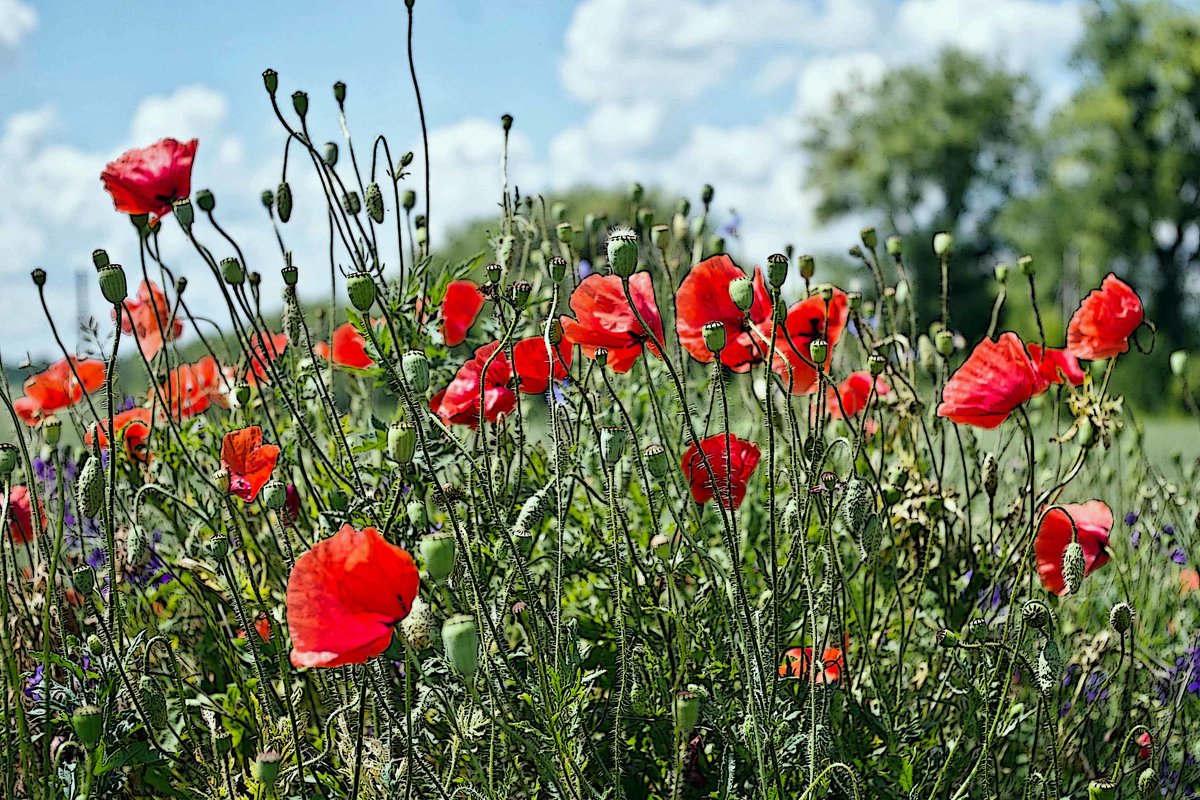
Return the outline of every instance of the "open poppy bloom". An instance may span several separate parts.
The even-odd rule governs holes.
[[[725,346],[720,352],[720,362],[735,372],[746,372],[755,364],[761,362],[770,345],[751,333],[751,323],[763,332],[763,324],[771,321],[772,305],[764,284],[761,270],[755,269],[752,284],[753,300],[748,312],[742,312],[730,297],[729,286],[735,280],[747,276],[727,255],[715,255],[698,264],[688,272],[676,293],[676,328],[681,344],[693,358],[702,363],[710,363],[715,356],[705,343],[703,329],[710,322],[719,322],[725,327]],[[764,335],[770,336],[769,328]]]
[[[455,346],[463,342],[484,304],[486,299],[475,283],[468,280],[454,280],[448,285],[441,309],[443,336],[446,346]]]
[[[1044,348],[1040,345],[1032,343],[1026,346],[1031,359],[1042,379],[1048,384],[1061,384],[1068,383],[1073,386],[1078,386],[1083,383],[1085,375],[1075,356],[1065,349]]]
[[[937,409],[937,416],[948,418],[958,424],[967,424],[986,429],[997,428],[1019,406],[1046,389],[1047,383],[1029,357],[1019,337],[1013,332],[1003,332],[996,341],[985,339],[979,343],[968,358],[950,378],[943,389],[942,400]]]
[[[1114,275],[1110,273],[1103,281],[1100,288],[1089,293],[1082,301],[1069,323],[1067,338],[1067,350],[1078,359],[1097,360],[1111,358],[1128,351],[1130,337],[1143,321],[1144,313],[1140,299],[1133,289]]]
[[[718,434],[701,440],[699,450],[694,443],[688,447],[681,460],[681,465],[689,484],[693,499],[698,503],[703,503],[717,495],[723,508],[738,509],[745,496],[749,479],[755,469],[760,458],[760,450],[756,445],[731,434]],[[708,468],[703,464],[706,458],[708,463]]]
[[[281,450],[277,445],[263,444],[263,432],[259,426],[251,426],[225,434],[222,441],[221,456],[222,467],[229,471],[230,492],[248,503],[253,501],[270,478]]]
[[[513,373],[511,365],[502,349],[488,366],[487,361],[500,344],[492,342],[477,349],[472,359],[462,365],[451,383],[432,397],[430,401],[430,409],[447,423],[465,425],[474,429],[478,424],[482,405],[484,420],[494,422],[502,415],[511,412],[516,406],[516,394],[512,388]],[[483,377],[483,396],[481,401],[480,392],[481,375]],[[485,364],[488,369],[484,377]]]
[[[252,386],[269,383],[269,365],[279,359],[285,351],[289,341],[286,333],[272,334],[268,333],[266,338],[257,333],[250,337],[250,349],[249,370],[246,376],[246,381]]]
[[[126,452],[131,460],[145,462],[149,461],[149,454],[146,447],[150,432],[151,410],[144,407],[136,407],[113,415],[113,428],[124,443]],[[99,446],[103,450],[109,447],[108,420],[105,414],[95,425],[90,426],[84,437],[85,444],[90,448],[98,434]]]
[[[80,360],[73,357],[69,363],[65,358],[56,362],[43,372],[29,378],[24,385],[25,396],[14,400],[14,406],[17,413],[26,424],[35,425],[45,417],[71,407],[82,400],[84,392],[90,393],[96,391],[105,383],[105,368],[103,362],[98,360]]]
[[[353,324],[348,322],[335,329],[332,336],[332,347],[324,342],[317,343],[313,348],[314,354],[331,361],[336,365],[355,369],[368,369],[376,364],[366,351],[366,339]]]
[[[519,391],[527,394],[544,394],[548,389],[551,377],[556,381],[562,381],[567,375],[567,370],[571,364],[573,349],[565,338],[555,347],[550,348],[548,353],[546,343],[543,338],[534,336],[520,340],[513,347],[513,367],[520,380],[518,387]]]
[[[135,299],[126,300],[120,322],[122,334],[135,336],[145,357],[150,360],[160,351],[165,341],[173,340],[182,334],[184,325],[180,319],[172,320],[170,305],[164,292],[153,282],[142,281]]]
[[[349,664],[360,664],[384,652],[390,644],[394,626],[408,615],[418,591],[419,573],[409,553],[385,540],[375,528],[369,527],[359,531],[346,524],[332,537],[318,542],[298,558],[289,578],[286,594],[287,622],[292,641],[291,662],[296,667],[331,667]]]
[[[167,137],[145,148],[131,149],[106,166],[100,177],[105,187],[112,197],[117,211],[131,215],[150,214],[152,226],[160,218],[171,212],[173,200],[189,197],[193,162],[199,140],[193,139],[185,143]]]
[[[787,650],[779,667],[778,672],[781,677],[793,676],[799,678],[804,678],[816,683],[835,683],[839,681],[844,667],[844,654],[842,649],[830,646],[824,650],[819,665],[813,662],[813,647],[794,647]]]
[[[39,497],[38,504],[39,521],[35,524],[32,511],[32,498],[26,485],[16,485],[11,487],[9,496],[8,517],[8,534],[11,540],[18,544],[27,544],[47,525],[47,516]]]
[[[576,319],[562,317],[565,341],[578,346],[586,357],[593,358],[598,347],[608,350],[607,367],[620,374],[630,370],[646,345],[654,355],[658,355],[654,340],[662,341],[663,332],[661,318],[655,301],[651,276],[645,272],[638,272],[629,279],[630,295],[641,317],[651,329],[652,336],[643,327],[625,295],[621,278],[615,275],[588,275],[571,294],[570,305]]]
[[[826,371],[832,360],[835,346],[844,330],[849,314],[848,297],[840,289],[834,288],[828,302],[819,293],[798,302],[789,309],[783,329],[776,334],[776,353],[772,361],[772,368],[781,378],[792,395],[805,395],[814,391],[817,381],[816,365],[811,361],[810,346],[815,339],[824,339],[828,345],[826,359],[822,367]],[[762,346],[764,351],[769,348],[769,342]]]
[[[1108,562],[1110,558],[1107,548],[1113,517],[1110,508],[1103,501],[1093,500],[1082,504],[1065,504],[1052,508],[1043,516],[1034,542],[1037,570],[1043,586],[1049,591],[1062,597],[1067,591],[1062,569],[1063,557],[1072,538],[1072,520],[1085,556],[1085,576],[1090,574]]]
[[[194,364],[183,364],[169,372],[157,392],[151,391],[149,397],[150,404],[161,406],[161,401],[165,399],[170,416],[179,423],[206,411],[216,396],[224,397],[221,388],[224,378],[213,356],[206,356]]]
[[[839,384],[836,392],[831,388],[827,390],[826,405],[829,416],[834,419],[856,416],[866,408],[873,386],[877,396],[884,396],[890,394],[891,388],[882,377],[874,377],[866,370],[853,372]]]

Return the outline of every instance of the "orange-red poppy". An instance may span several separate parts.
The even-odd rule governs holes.
[[[288,338],[285,333],[273,334],[268,333],[266,338],[255,332],[250,338],[250,349],[249,370],[245,380],[252,386],[269,383],[269,365],[282,356],[288,344]]]
[[[73,406],[82,400],[84,392],[90,393],[96,391],[105,383],[105,368],[103,362],[98,360],[81,360],[73,356],[70,363],[65,359],[55,362],[44,371],[27,379],[24,385],[24,396],[14,401],[15,410],[26,424],[35,425],[46,417]]]
[[[113,426],[119,438],[124,442],[126,454],[133,460],[144,462],[149,461],[149,453],[147,449],[147,442],[150,432],[151,410],[144,407],[136,407],[113,415]],[[98,433],[99,448],[104,449],[109,446],[108,425],[108,416],[104,415],[95,425],[89,427],[85,435],[85,443],[90,449]]]
[[[1097,360],[1111,358],[1128,351],[1130,337],[1143,321],[1144,313],[1140,299],[1133,289],[1114,275],[1110,274],[1103,280],[1100,288],[1089,293],[1082,301],[1069,323],[1067,338],[1067,350],[1078,359]]]
[[[1090,574],[1108,562],[1110,557],[1107,547],[1113,522],[1112,510],[1102,501],[1093,500],[1082,504],[1065,504],[1052,508],[1043,516],[1034,542],[1037,570],[1043,586],[1049,591],[1060,596],[1066,593],[1066,586],[1062,571],[1063,556],[1072,538],[1072,520],[1077,532],[1077,540],[1083,549],[1085,558],[1085,575]]]
[[[248,503],[255,499],[264,485],[269,481],[281,449],[276,445],[263,443],[263,432],[259,426],[251,426],[225,434],[222,442],[221,455],[222,466],[229,471],[231,493]]]
[[[813,647],[792,647],[785,652],[777,673],[783,678],[789,676],[806,679],[816,683],[839,683],[845,663],[843,650],[836,647],[828,647],[823,652],[819,664],[813,662]]]
[[[549,348],[549,354],[545,340],[541,337],[530,337],[518,341],[513,348],[513,369],[520,378],[519,391],[528,394],[544,394],[548,389],[551,377],[557,382],[565,378],[572,359],[573,348],[563,339],[558,346]]]
[[[145,357],[150,360],[160,351],[165,341],[172,341],[183,333],[183,320],[171,319],[172,313],[171,307],[164,292],[153,282],[142,281],[135,299],[126,300],[120,323],[123,334],[135,336]]]
[[[330,667],[349,664],[360,664],[382,653],[391,643],[393,629],[411,610],[419,585],[419,573],[409,553],[385,540],[375,528],[369,527],[359,531],[345,524],[334,536],[319,542],[298,558],[289,578],[286,595],[287,621],[292,642],[291,663],[298,667]]]
[[[172,200],[188,197],[191,190],[191,177],[193,161],[198,145],[198,139],[182,142],[167,137],[147,147],[131,149],[106,166],[100,177],[105,187],[112,197],[117,211],[132,215],[147,214],[159,219],[172,211]]]
[[[332,349],[328,343],[320,342],[313,347],[315,354],[340,366],[356,369],[368,369],[376,364],[366,350],[367,340],[352,323],[345,323],[334,330],[332,337]]]
[[[1075,356],[1065,349],[1044,348],[1040,345],[1032,343],[1027,345],[1029,355],[1043,380],[1048,384],[1061,384],[1068,383],[1073,386],[1078,386],[1083,383],[1085,375]]]
[[[1139,759],[1146,760],[1150,758],[1152,754],[1152,749],[1153,739],[1151,735],[1148,731],[1144,731],[1139,736],[1137,740],[1139,747]]]
[[[756,445],[731,434],[718,434],[701,440],[699,450],[694,443],[687,448],[681,460],[681,465],[689,484],[693,499],[700,504],[716,496],[724,508],[738,508],[744,499],[750,477],[753,473],[760,458],[760,450]],[[703,465],[706,457],[708,468]]]
[[[856,416],[864,410],[870,397],[873,385],[876,396],[885,396],[891,393],[890,387],[882,377],[873,377],[869,371],[857,371],[852,373],[838,385],[836,393],[832,387],[827,391],[826,405],[829,416],[834,419]]]
[[[1200,590],[1200,572],[1194,569],[1188,568],[1181,571],[1179,575],[1180,588],[1181,594],[1186,594]]]
[[[271,637],[271,628],[270,621],[265,612],[259,612],[254,621],[254,627],[260,640],[264,643],[269,642]],[[245,629],[239,627],[235,633],[236,638],[245,638],[246,634]]]
[[[1046,388],[1047,384],[1031,360],[1020,339],[1015,333],[1005,332],[995,341],[984,339],[946,383],[936,415],[948,418],[956,423],[991,429],[1003,423],[1015,409]]]
[[[515,408],[517,401],[516,393],[512,390],[513,373],[511,365],[502,349],[488,366],[489,358],[499,345],[497,341],[477,348],[472,358],[460,367],[451,383],[432,397],[430,401],[430,409],[448,423],[465,425],[474,428],[479,424],[481,404],[485,421],[494,422],[502,415],[509,413]],[[480,380],[486,364],[488,369],[483,381],[483,399],[480,398]]]
[[[443,336],[446,346],[455,346],[465,341],[468,332],[475,322],[486,299],[475,283],[469,280],[455,280],[448,285],[441,309]]]
[[[32,497],[26,485],[16,485],[11,487],[9,496],[8,517],[8,534],[11,540],[18,544],[27,544],[45,528],[47,523],[46,511],[39,497],[38,502],[38,521],[35,525],[32,510]]]
[[[817,339],[824,339],[828,345],[823,369],[828,370],[833,357],[834,347],[839,340],[848,319],[849,307],[847,295],[835,287],[829,300],[818,294],[797,302],[789,309],[783,329],[776,334],[776,353],[771,366],[794,396],[814,392],[817,381],[817,372],[810,353],[810,344]],[[768,343],[763,345],[764,350],[769,347]]]
[[[160,398],[165,399],[172,418],[180,422],[191,418],[207,410],[215,397],[224,397],[221,389],[223,378],[216,360],[211,356],[206,356],[194,364],[183,364],[169,372],[157,392],[151,391],[149,395],[150,404],[161,403]]]
[[[631,369],[645,345],[653,354],[658,355],[654,340],[662,341],[663,332],[661,318],[655,300],[651,275],[646,272],[638,272],[629,279],[630,293],[638,313],[650,328],[651,336],[642,325],[625,295],[621,278],[615,275],[588,275],[571,294],[570,305],[576,319],[562,317],[565,338],[571,345],[578,345],[586,357],[594,359],[597,348],[608,350],[607,367],[620,374]]]
[[[755,364],[761,362],[769,346],[750,330],[752,324],[762,331],[764,325],[771,325],[772,306],[764,284],[761,270],[755,269],[752,284],[753,301],[748,311],[742,312],[730,297],[729,289],[732,282],[747,275],[726,255],[716,255],[698,264],[690,270],[677,290],[676,299],[676,327],[680,343],[695,360],[709,364],[715,357],[704,341],[703,328],[710,322],[720,322],[725,328],[725,344],[720,353],[720,362],[735,372],[746,372]],[[765,335],[770,337],[769,328]]]

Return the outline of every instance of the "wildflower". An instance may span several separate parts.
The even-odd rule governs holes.
[[[999,427],[1015,409],[1046,388],[1046,383],[1029,357],[1019,337],[1011,332],[1005,332],[995,341],[985,338],[951,377],[944,387],[937,415],[948,418],[954,422],[989,429]]]
[[[839,384],[836,393],[831,387],[827,392],[826,404],[829,416],[834,419],[856,416],[865,409],[873,387],[877,396],[890,395],[890,386],[880,377],[873,377],[869,371],[855,371]]]
[[[848,296],[839,289],[834,288],[828,297],[817,294],[795,303],[788,311],[783,327],[776,335],[776,353],[771,367],[785,383],[792,395],[803,395],[813,392],[817,379],[817,367],[827,371],[833,355],[833,350],[846,326],[848,315]],[[825,341],[824,358],[815,363],[812,344],[818,340]]]
[[[1067,350],[1051,348],[1044,348],[1040,345],[1032,343],[1026,346],[1030,357],[1042,379],[1048,384],[1061,384],[1068,383],[1073,386],[1078,386],[1083,383],[1085,374],[1075,357]]]
[[[121,316],[120,325],[123,334],[135,336],[145,357],[150,360],[160,351],[165,341],[174,340],[183,333],[183,320],[171,319],[171,309],[165,293],[153,282],[142,281],[139,287],[136,299],[127,300],[124,305],[124,312]]]
[[[712,436],[701,440],[699,450],[694,443],[688,447],[682,457],[681,466],[689,483],[693,499],[698,503],[703,503],[717,495],[723,508],[738,508],[745,496],[749,479],[756,467],[760,457],[760,450],[755,444],[743,440],[734,435],[726,433]],[[708,468],[703,464],[706,457]]]
[[[327,667],[362,663],[384,652],[391,642],[393,628],[410,613],[418,590],[419,574],[411,556],[404,550],[387,542],[373,526],[358,530],[344,524],[335,535],[317,543],[297,560],[289,579],[286,594],[287,622],[292,641],[291,662],[298,667]]]
[[[220,394],[218,383],[221,377],[216,360],[211,356],[206,356],[194,364],[182,364],[169,372],[157,391],[150,391],[149,400],[151,405],[158,403],[160,397],[164,399],[167,407],[164,411],[170,414],[171,418],[180,423],[202,413],[208,409],[215,395]]]
[[[150,214],[152,227],[162,217],[171,212],[173,200],[189,197],[191,187],[191,176],[193,161],[199,140],[193,139],[185,143],[168,138],[144,148],[131,149],[106,166],[100,177],[105,187],[112,197],[116,211],[132,215]]]
[[[824,650],[819,665],[813,663],[813,647],[794,647],[787,650],[779,667],[778,672],[781,677],[791,676],[808,679],[816,683],[838,683],[844,666],[844,654],[842,649],[835,647],[829,647]]]
[[[366,339],[353,324],[348,322],[335,329],[332,336],[332,347],[324,342],[317,343],[313,349],[315,354],[329,360],[339,366],[355,369],[368,369],[376,364],[366,350]]]
[[[1152,752],[1152,744],[1153,740],[1151,735],[1148,731],[1144,731],[1137,739],[1137,743],[1139,746],[1139,758],[1143,760],[1150,759]]]
[[[473,428],[478,425],[481,406],[485,421],[494,422],[502,415],[511,412],[516,406],[516,394],[511,387],[513,373],[511,365],[502,350],[496,354],[490,365],[486,363],[499,346],[499,342],[493,342],[477,349],[472,359],[462,365],[449,385],[431,398],[430,409],[448,423],[466,425]],[[483,378],[482,399],[480,393],[481,375]],[[487,373],[482,375],[486,364]]]
[[[710,363],[716,356],[705,342],[703,331],[706,324],[719,323],[725,327],[725,345],[720,351],[720,362],[735,372],[745,372],[762,359],[767,347],[752,339],[751,325],[758,326],[771,320],[771,305],[760,270],[756,268],[753,276],[751,301],[747,310],[742,310],[730,295],[731,284],[746,277],[743,271],[726,255],[717,255],[697,264],[685,277],[676,294],[676,326],[681,345],[700,363]]]
[[[1171,552],[1170,557],[1172,562],[1179,565],[1185,565],[1188,561],[1186,553],[1180,548],[1176,547]]]
[[[247,382],[253,385],[267,382],[269,374],[268,366],[282,356],[288,344],[288,337],[285,333],[271,334],[268,330],[266,338],[257,332],[250,337],[250,372],[247,376]]]
[[[8,502],[8,531],[9,537],[14,543],[23,545],[29,543],[40,531],[44,530],[47,524],[47,518],[44,506],[39,498],[37,502],[38,508],[38,521],[35,526],[32,508],[32,497],[27,487],[23,485],[16,485],[11,487]]]
[[[126,455],[134,461],[149,462],[149,453],[147,449],[147,442],[150,432],[151,411],[144,407],[136,407],[116,414],[113,418],[113,428],[124,442]],[[90,427],[84,438],[86,445],[90,448],[97,437],[99,446],[102,449],[109,447],[108,420],[106,415],[103,415],[96,425]]]
[[[556,346],[550,348],[550,359],[548,357],[546,344],[542,337],[530,337],[518,341],[513,347],[513,369],[520,378],[519,391],[528,394],[545,394],[552,378],[556,382],[565,379],[572,360],[573,348],[564,339]],[[554,364],[551,369],[551,358]]]
[[[65,359],[55,362],[44,371],[27,379],[24,385],[25,396],[15,399],[13,404],[17,413],[26,424],[34,425],[51,415],[71,407],[81,401],[85,392],[90,393],[99,389],[105,381],[105,368],[103,362],[96,360],[81,360],[73,356],[70,362]]]
[[[270,478],[276,464],[280,450],[277,445],[263,444],[263,434],[260,426],[251,426],[225,434],[222,442],[221,455],[222,468],[228,470],[230,478],[230,492],[248,503],[253,501]]]
[[[467,280],[455,280],[448,285],[441,309],[443,337],[446,345],[451,347],[463,343],[485,302],[485,297],[474,282]]]
[[[1194,569],[1183,569],[1179,575],[1180,589],[1182,594],[1186,594],[1200,590],[1200,572]]]
[[[1131,287],[1110,273],[1103,281],[1100,289],[1094,290],[1084,299],[1070,321],[1067,336],[1067,351],[1078,359],[1095,360],[1111,358],[1128,351],[1129,347],[1128,339],[1144,320],[1143,304]]]
[[[1106,504],[1097,500],[1081,504],[1067,504],[1052,508],[1042,516],[1034,544],[1037,569],[1043,586],[1049,591],[1060,596],[1066,594],[1066,584],[1062,570],[1063,557],[1072,538],[1072,520],[1077,531],[1077,540],[1083,549],[1085,562],[1084,574],[1089,575],[1111,559],[1107,549],[1113,519],[1112,512]]]
[[[625,296],[621,277],[590,275],[582,281],[572,294],[570,304],[576,318],[563,317],[564,338],[572,345],[579,345],[585,356],[594,359],[597,349],[607,349],[607,366],[617,373],[628,372],[642,352],[643,346],[648,346],[653,354],[659,355],[653,341],[662,341],[663,332],[660,315],[655,301],[651,276],[646,272],[639,272],[629,278],[629,292],[640,316],[652,330],[647,333]]]

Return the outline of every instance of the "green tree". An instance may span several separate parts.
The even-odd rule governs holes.
[[[989,297],[985,288],[994,257],[1005,244],[995,225],[1006,200],[1034,172],[1027,145],[1031,138],[1035,93],[1028,79],[985,60],[950,49],[930,65],[907,66],[890,72],[876,85],[839,94],[829,112],[815,121],[812,134],[804,144],[812,159],[807,178],[809,186],[819,192],[818,218],[823,221],[852,216],[906,237],[906,261],[916,276],[918,309],[922,322],[929,322],[939,311],[939,271],[930,246],[934,231],[953,231],[957,242],[956,267],[951,281],[953,326],[975,336],[987,328]]]

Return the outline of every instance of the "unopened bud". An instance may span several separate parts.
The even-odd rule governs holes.
[[[671,241],[671,232],[669,226],[663,224],[653,225],[651,232],[651,243],[659,250],[664,251],[668,249]]]
[[[623,455],[627,438],[626,428],[619,426],[608,426],[601,429],[600,434],[601,454],[604,461],[610,467],[618,463]]]
[[[365,204],[370,218],[377,224],[382,224],[384,217],[384,206],[383,197],[379,186],[375,181],[367,184],[365,191]]]
[[[402,195],[402,206],[405,211],[412,211],[415,207],[417,199],[415,191],[411,190],[406,190]]]
[[[948,257],[953,250],[954,246],[954,237],[952,233],[948,232],[937,232],[933,238],[933,249],[935,254],[940,258]]]
[[[361,210],[361,201],[357,191],[349,191],[342,197],[342,206],[346,213],[352,216],[356,216]]]
[[[1068,544],[1063,556],[1062,565],[1063,578],[1068,594],[1075,594],[1081,586],[1085,574],[1086,564],[1085,555],[1081,544],[1077,541],[1073,541]]]
[[[675,699],[675,714],[679,731],[685,735],[689,735],[698,722],[701,709],[700,697],[694,692],[685,690],[678,693]]]
[[[276,194],[276,207],[279,219],[283,223],[287,223],[291,215],[293,206],[292,201],[293,200],[290,185],[285,181],[279,184]]]
[[[1119,602],[1111,608],[1109,618],[1110,624],[1115,631],[1122,635],[1129,631],[1135,617],[1132,607],[1127,602]]]
[[[895,258],[899,258],[902,254],[902,249],[903,243],[901,237],[892,235],[886,239],[885,246],[888,254]]]

